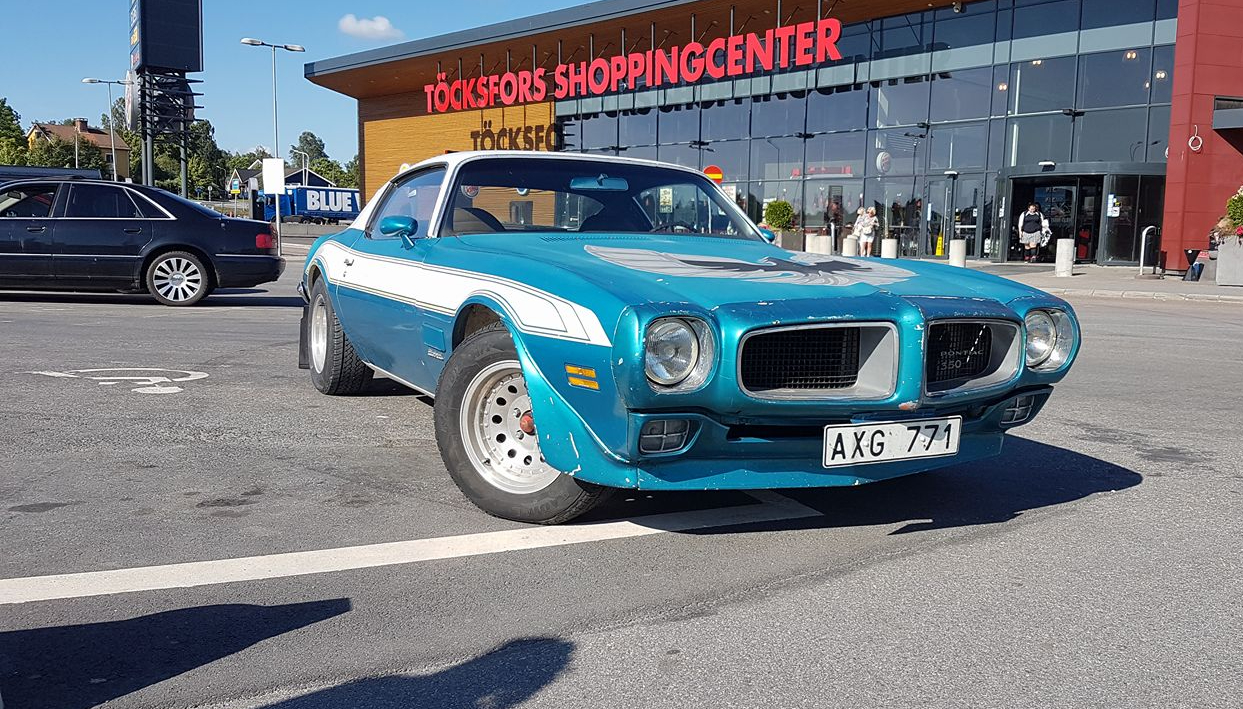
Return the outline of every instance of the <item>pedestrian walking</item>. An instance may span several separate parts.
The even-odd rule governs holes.
[[[879,221],[875,207],[869,207],[864,214],[855,224],[859,231],[860,251],[860,255],[872,256],[872,246]]]
[[[1049,222],[1039,210],[1039,205],[1032,203],[1020,217],[1017,224],[1020,242],[1024,248],[1024,261],[1028,263],[1037,261],[1039,248],[1045,240],[1045,234],[1050,233]]]

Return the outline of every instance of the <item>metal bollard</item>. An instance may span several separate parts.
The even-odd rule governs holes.
[[[966,267],[967,247],[967,242],[963,239],[954,239],[949,242],[949,263],[954,266],[961,267]]]
[[[888,259],[894,259],[898,258],[898,240],[890,238],[891,239],[882,239],[881,244],[881,258]]]
[[[847,236],[843,242],[843,246],[842,255],[848,257],[857,257],[859,254],[859,238],[852,236]]]
[[[1075,240],[1072,238],[1063,238],[1057,240],[1056,251],[1055,276],[1060,277],[1070,277],[1074,275],[1073,270],[1075,250]]]

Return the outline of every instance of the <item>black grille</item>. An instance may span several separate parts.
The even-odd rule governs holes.
[[[743,387],[752,392],[760,393],[777,390],[825,390],[849,388],[857,383],[860,353],[860,330],[856,327],[838,327],[834,328],[807,328],[755,334],[746,340],[741,355],[741,379]]]
[[[935,323],[930,326],[926,364],[926,378],[929,386],[973,379],[988,372],[992,358],[992,328],[985,323]]]

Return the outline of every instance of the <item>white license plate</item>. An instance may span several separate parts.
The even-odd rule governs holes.
[[[824,441],[824,467],[866,464],[886,461],[950,456],[958,453],[960,440],[962,417],[916,420],[894,423],[874,423],[826,426]]]

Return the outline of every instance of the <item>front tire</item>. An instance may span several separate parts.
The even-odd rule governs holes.
[[[310,293],[308,335],[309,363],[314,386],[322,393],[330,395],[351,395],[360,393],[372,378],[372,370],[359,358],[341,326],[331,302],[324,280],[320,278],[313,285]]]
[[[167,306],[181,307],[195,305],[208,295],[213,289],[210,273],[200,258],[191,253],[182,251],[173,251],[158,255],[149,265],[145,277],[145,281],[148,292],[160,303]]]
[[[469,500],[488,514],[509,520],[540,524],[559,524],[584,514],[605,499],[612,490],[567,476],[548,465],[541,455],[530,399],[512,339],[506,329],[498,323],[473,335],[454,350],[442,374],[434,405],[435,428],[438,447],[452,479]]]

